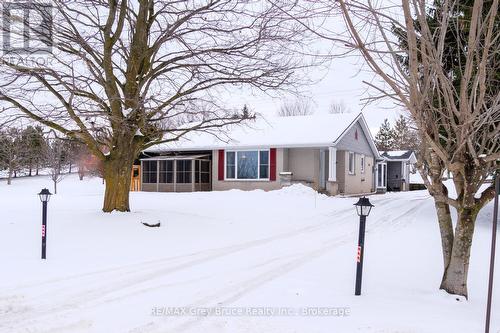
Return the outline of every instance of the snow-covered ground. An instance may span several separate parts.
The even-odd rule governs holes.
[[[369,199],[376,205],[367,221],[366,250],[362,296],[354,296],[355,259],[357,243],[358,219],[353,206],[355,198],[328,198],[302,186],[295,186],[278,191],[238,191],[176,194],[168,193],[131,193],[132,213],[105,214],[100,211],[103,189],[100,179],[77,180],[77,176],[68,176],[59,184],[59,193],[49,201],[48,245],[47,261],[40,260],[41,205],[36,193],[51,182],[45,177],[16,179],[10,187],[0,181],[0,261],[0,332],[306,332],[396,332],[405,333],[482,332],[484,323],[492,208],[491,203],[480,213],[474,241],[469,280],[470,300],[462,301],[438,291],[442,268],[439,233],[434,214],[432,200],[425,191],[376,195]],[[492,333],[500,332],[500,271],[496,272]],[[141,222],[155,223],[160,221],[162,228],[146,228]]]

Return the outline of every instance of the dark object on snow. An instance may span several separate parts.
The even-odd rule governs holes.
[[[143,222],[142,223],[142,224],[148,227],[160,227],[161,225],[161,223],[160,222],[156,224],[150,224]]]

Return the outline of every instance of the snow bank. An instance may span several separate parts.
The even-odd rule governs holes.
[[[293,185],[285,187],[279,190],[271,191],[278,195],[285,196],[291,196],[295,197],[299,196],[304,197],[315,197],[323,199],[327,199],[328,197],[327,195],[321,194],[309,186],[307,186],[303,184],[293,184]]]

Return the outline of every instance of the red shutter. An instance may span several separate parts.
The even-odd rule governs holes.
[[[224,163],[224,159],[225,151],[223,150],[219,150],[218,153],[218,179],[219,181],[223,181],[224,179],[224,167],[225,167]]]
[[[276,181],[276,148],[271,148],[270,151],[270,181]]]

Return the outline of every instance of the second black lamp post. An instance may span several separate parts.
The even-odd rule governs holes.
[[[42,259],[46,259],[46,250],[47,228],[47,204],[50,199],[51,194],[49,190],[45,188],[43,189],[42,189],[40,193],[38,193],[40,199],[42,203],[42,250],[41,257]]]
[[[355,285],[355,295],[361,295],[362,275],[363,266],[364,248],[364,244],[366,224],[366,218],[369,214],[373,206],[370,202],[368,198],[363,197],[355,204],[358,216],[360,216],[360,222],[358,243],[357,256],[356,284]]]

